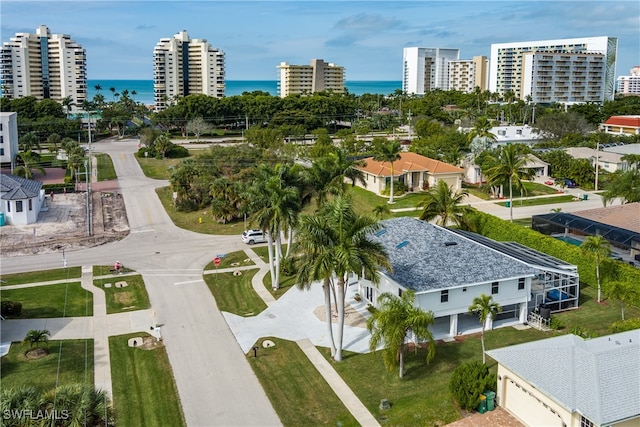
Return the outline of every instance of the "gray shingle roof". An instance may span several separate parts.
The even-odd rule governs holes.
[[[640,416],[640,330],[636,329],[622,333],[586,340],[574,335],[566,335],[508,347],[487,351],[488,355],[569,410],[578,412],[596,424],[603,425],[626,419]]]
[[[394,272],[385,274],[402,286],[420,292],[501,280],[536,275],[536,270],[513,258],[445,229],[414,218],[403,217],[382,221],[383,229],[371,236],[373,240],[382,243],[388,253]]]
[[[3,200],[21,200],[39,196],[42,185],[40,182],[6,174],[0,174],[0,193],[5,193],[1,196]]]

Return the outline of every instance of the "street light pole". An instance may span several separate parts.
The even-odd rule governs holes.
[[[597,141],[596,152],[596,156],[595,163],[596,161],[595,170],[595,191],[598,191],[598,186],[599,166],[599,141]]]
[[[84,161],[85,171],[86,195],[86,203],[87,225],[87,236],[88,238],[91,234],[90,217],[90,196],[88,182],[89,181],[88,176],[88,161],[85,159]]]

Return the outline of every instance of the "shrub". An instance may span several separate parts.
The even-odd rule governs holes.
[[[570,333],[577,336],[581,337],[585,339],[589,339],[594,337],[593,334],[583,327],[578,325],[577,325],[572,328],[571,327]]]
[[[609,329],[613,333],[617,333],[635,329],[640,329],[640,318],[633,318],[629,319],[612,323]]]
[[[5,300],[0,303],[0,314],[4,317],[20,317],[22,308],[22,303],[13,301]]]
[[[292,276],[297,274],[297,271],[294,258],[288,257],[290,258],[285,258],[281,260],[280,268],[283,273],[288,276]]]
[[[556,317],[552,316],[550,320],[550,322],[549,327],[554,330],[559,330],[565,327],[564,326],[564,325],[560,319]]]
[[[166,158],[183,158],[191,156],[188,149],[184,147],[179,145],[173,144],[171,148],[168,150],[166,154],[165,153]]]
[[[394,196],[398,196],[402,195],[407,192],[408,188],[407,185],[402,182],[398,181],[394,181]],[[388,186],[380,192],[381,194],[386,196],[390,195],[390,185],[386,185]]]
[[[491,390],[495,391],[496,385],[496,374],[490,372],[487,366],[478,360],[472,362],[468,362],[458,366],[453,372],[449,382],[449,389],[452,395],[462,409],[468,410],[474,410],[480,402],[480,397],[485,390]]]

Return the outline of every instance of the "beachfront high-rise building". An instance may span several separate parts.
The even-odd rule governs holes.
[[[503,95],[511,90],[517,99],[525,100],[530,95],[534,102],[548,102],[577,103],[593,101],[600,102],[607,100],[613,100],[615,92],[615,74],[618,40],[614,37],[594,37],[491,44],[490,79],[489,91]]]
[[[488,90],[488,78],[489,62],[486,56],[476,56],[469,60],[453,60],[448,62],[448,89],[460,91],[466,93],[473,93],[477,87],[482,91]]]
[[[622,95],[640,95],[640,66],[634,66],[630,71],[630,76],[619,76],[617,80],[618,82],[618,93]]]
[[[51,99],[59,102],[68,97],[72,99],[75,105],[81,105],[87,98],[86,54],[84,49],[67,35],[61,34],[51,34],[47,26],[41,25],[36,29],[36,33],[17,33],[9,42],[4,42],[0,51],[0,73],[2,81],[2,95],[11,99],[32,96],[40,100],[45,99]]]
[[[408,94],[412,94],[423,95],[428,92],[435,89],[449,90],[449,62],[454,61],[459,59],[459,49],[435,48],[413,47],[408,47],[403,49],[403,70],[402,91]]]
[[[204,39],[190,39],[187,31],[183,30],[170,38],[162,38],[156,45],[154,49],[154,98],[156,111],[162,110],[173,103],[178,99],[193,94],[203,94],[218,98],[225,97],[225,56],[223,51],[213,47]]]
[[[330,90],[336,93],[344,93],[345,89],[345,68],[332,63],[327,63],[320,59],[312,59],[309,65],[293,65],[283,62],[278,66],[280,76],[278,86],[279,95],[283,98],[289,95],[296,94],[309,94],[323,91]]]

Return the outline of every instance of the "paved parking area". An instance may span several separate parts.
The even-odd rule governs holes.
[[[469,416],[461,419],[453,423],[448,424],[446,427],[524,427],[524,424],[520,423],[517,419],[510,415],[507,411],[500,407],[496,407],[495,410],[486,412],[487,413],[481,414],[476,412]]]

